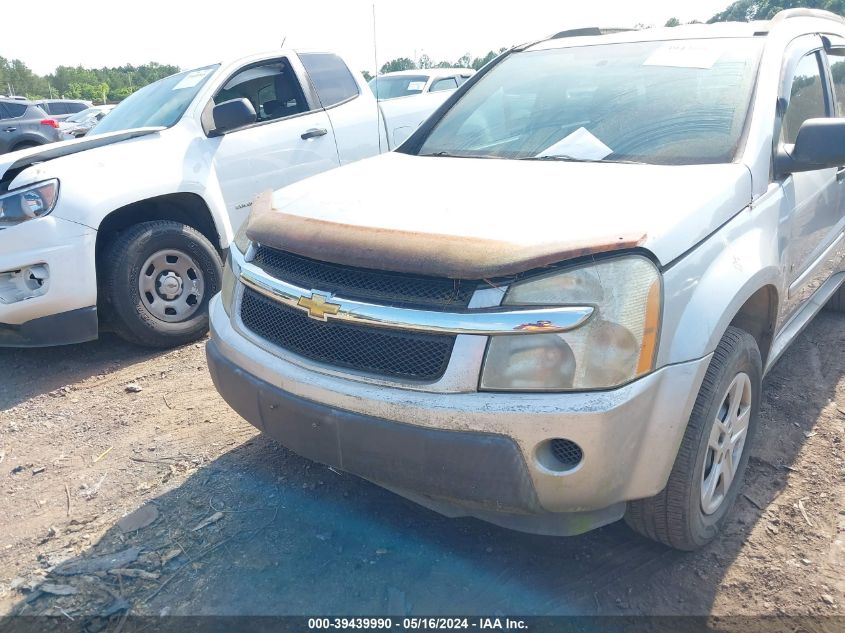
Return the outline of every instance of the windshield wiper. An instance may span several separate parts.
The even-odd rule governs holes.
[[[647,164],[639,161],[621,160],[595,159],[579,158],[568,155],[540,155],[520,158],[516,160],[545,161],[575,162],[582,163],[605,163],[628,164],[636,164],[640,165]]]
[[[440,151],[436,152],[424,154],[419,154],[419,156],[426,157],[444,157],[461,158],[484,159],[502,159],[504,157],[487,155],[469,154],[453,154],[446,151]]]

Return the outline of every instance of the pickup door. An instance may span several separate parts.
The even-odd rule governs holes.
[[[214,165],[234,231],[238,228],[249,213],[253,198],[259,192],[270,189],[275,190],[307,177],[340,166],[335,137],[329,117],[312,90],[300,61],[294,56],[283,56],[276,59],[266,60],[243,67],[232,75],[214,95],[213,102],[217,104],[233,99],[246,98],[252,103],[258,119],[254,124],[208,139],[213,145]]]

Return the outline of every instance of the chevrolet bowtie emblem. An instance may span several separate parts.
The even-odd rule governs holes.
[[[303,296],[299,298],[297,305],[307,311],[309,317],[316,320],[327,321],[327,315],[336,315],[339,311],[341,306],[338,304],[328,303],[327,297],[313,292],[310,298]]]

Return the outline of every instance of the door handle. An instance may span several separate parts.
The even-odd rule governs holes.
[[[327,129],[323,128],[312,128],[303,133],[300,137],[304,140],[306,140],[323,136],[327,134]]]
[[[17,128],[15,127],[8,127],[3,129],[6,132],[12,132],[16,131]]]
[[[845,167],[839,167],[836,172],[836,181],[838,182],[842,182],[845,178]]]

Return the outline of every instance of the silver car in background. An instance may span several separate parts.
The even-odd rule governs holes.
[[[0,101],[0,154],[33,147],[62,140],[62,135],[59,130],[59,123],[48,115],[44,110],[31,102],[19,99],[3,98]]]
[[[95,106],[88,108],[70,116],[65,120],[60,122],[60,130],[64,139],[68,139],[79,138],[86,135],[90,130],[112,110],[116,106],[110,105],[104,105],[102,106]]]

